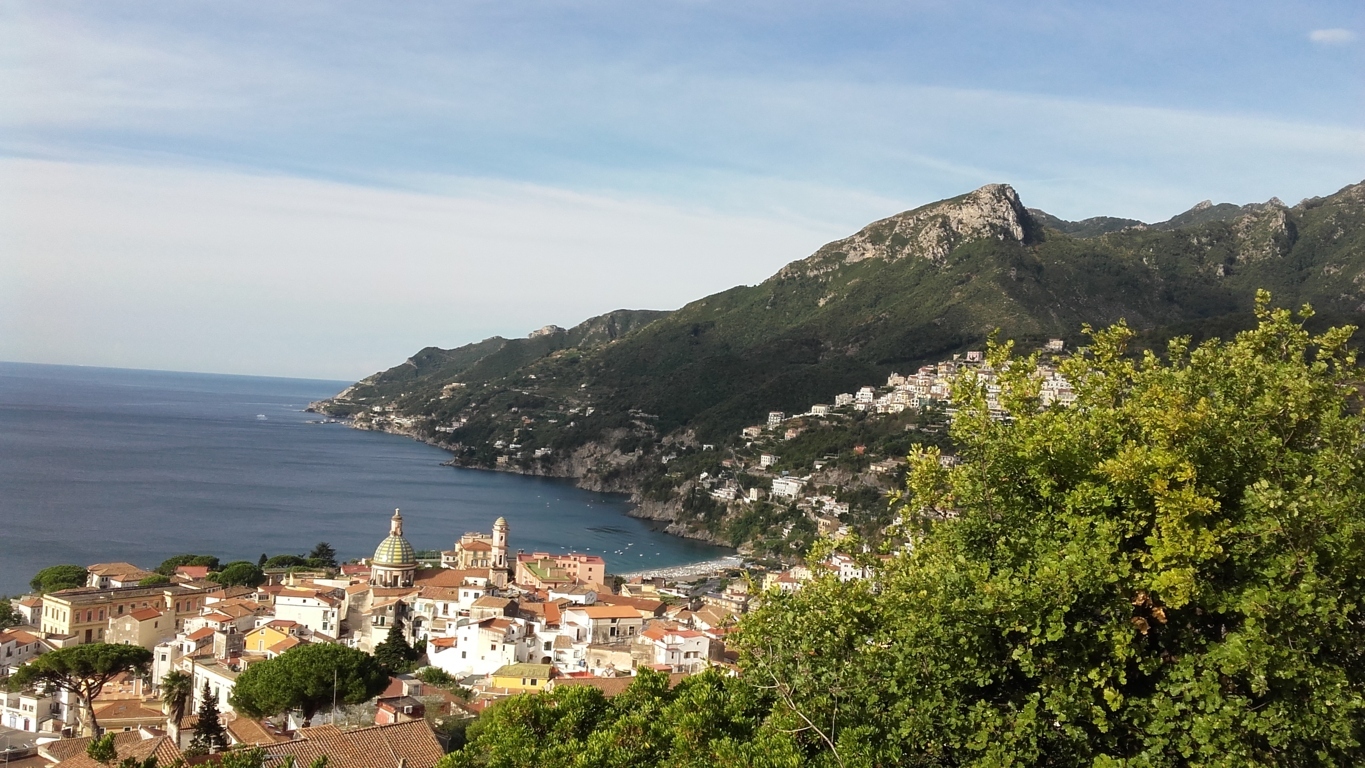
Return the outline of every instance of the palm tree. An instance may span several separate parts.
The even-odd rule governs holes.
[[[193,681],[189,674],[177,670],[170,672],[162,678],[161,685],[162,705],[168,721],[167,732],[177,746],[180,746],[180,723],[188,708],[193,692]]]

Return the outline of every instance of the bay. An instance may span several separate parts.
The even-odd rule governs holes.
[[[624,496],[583,491],[564,481],[441,466],[448,453],[400,436],[354,430],[302,411],[309,402],[337,393],[347,382],[6,363],[0,363],[0,595],[23,592],[34,572],[51,564],[127,561],[150,569],[169,556],[190,551],[255,562],[261,554],[304,553],[321,540],[333,544],[342,559],[368,556],[385,535],[394,508],[403,510],[406,536],[417,549],[449,549],[465,531],[488,531],[498,515],[508,518],[512,551],[583,551],[604,556],[610,573],[673,566],[722,557],[728,550],[669,536],[626,514],[630,506]]]

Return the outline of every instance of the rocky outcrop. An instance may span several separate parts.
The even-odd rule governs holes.
[[[1296,232],[1289,215],[1289,209],[1276,197],[1263,204],[1243,206],[1244,213],[1232,222],[1233,231],[1238,241],[1237,260],[1242,263],[1274,258],[1281,258],[1288,254],[1296,239]]]
[[[941,264],[955,248],[964,243],[987,238],[1025,243],[1032,221],[1014,189],[1006,184],[991,184],[959,197],[922,207],[874,222],[850,237],[827,244],[809,258],[789,265],[779,272],[774,279],[815,274],[869,259],[897,260],[907,258],[920,258]]]

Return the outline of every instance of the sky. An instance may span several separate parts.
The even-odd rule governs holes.
[[[1010,183],[1026,204],[1072,220],[1101,214],[1161,221],[1203,200],[1240,203],[1324,195],[1365,178],[1365,2],[999,2],[992,0],[784,2],[235,2],[0,2],[0,360],[348,379],[390,367],[424,346],[452,347],[492,335],[519,336],[548,323],[566,326],[620,307],[668,309],[737,284],[750,284],[873,220],[991,183]]]

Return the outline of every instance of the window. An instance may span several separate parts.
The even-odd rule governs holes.
[[[462,660],[467,658],[467,654],[466,650],[461,652],[461,656]]]
[[[530,680],[530,684],[531,686],[535,686],[538,684],[538,680],[534,678]]]
[[[552,642],[548,641],[547,640],[544,644],[544,650],[548,651],[552,649]]]
[[[498,644],[494,643],[490,645],[490,650],[492,651],[496,651],[497,649],[497,645]]]
[[[105,613],[104,609],[100,609],[98,613],[98,619],[102,622],[105,618]]]

